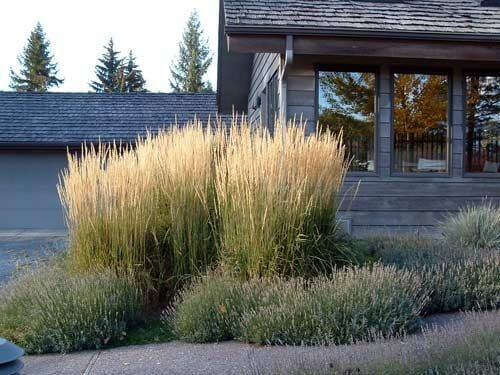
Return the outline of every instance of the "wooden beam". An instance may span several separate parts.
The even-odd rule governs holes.
[[[378,38],[357,38],[310,36],[294,36],[294,53],[306,55],[322,55],[364,57],[411,59],[469,61],[479,61],[500,62],[500,43],[467,42],[421,40],[390,39]],[[255,53],[260,52],[284,53],[286,48],[286,37],[282,35],[261,35],[241,34],[229,36],[229,52]]]
[[[274,35],[258,35],[244,34],[242,35],[232,35],[228,36],[228,48],[231,53],[286,53],[286,36]]]

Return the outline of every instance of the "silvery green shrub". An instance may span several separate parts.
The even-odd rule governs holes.
[[[68,352],[89,349],[98,349],[123,338],[129,328],[141,319],[144,303],[141,291],[131,279],[119,278],[109,273],[95,274],[71,275],[59,266],[44,266],[39,269],[26,274],[8,284],[0,294],[0,331],[2,335],[24,347],[28,353]]]
[[[192,342],[204,342],[236,339],[249,342],[273,344],[314,344],[345,343],[382,336],[390,336],[417,329],[420,321],[419,315],[428,300],[420,280],[412,272],[378,264],[371,267],[346,268],[335,271],[333,275],[312,280],[275,278],[258,279],[242,282],[231,279],[209,277],[196,283],[180,295],[166,319],[172,324],[179,337]]]
[[[457,259],[424,267],[415,270],[420,274],[425,286],[431,293],[430,304],[426,309],[426,313],[438,313],[462,310],[479,310],[500,308],[500,253],[489,253],[485,254],[477,253],[471,255],[467,258]]]
[[[435,313],[477,309],[500,308],[500,249],[480,249],[455,247],[444,241],[414,236],[372,240],[372,244],[375,249],[375,255],[385,264],[392,264],[399,268],[411,270],[419,275],[430,295],[429,305],[425,308],[425,313]]]
[[[336,271],[331,277],[317,279],[310,282],[288,281],[274,293],[273,303],[265,304],[258,308],[243,315],[241,340],[266,344],[309,345],[320,344],[344,344],[364,340],[371,340],[377,337],[388,337],[419,328],[420,320],[419,316],[428,300],[420,280],[411,271],[399,270],[394,267],[377,264],[370,268],[347,268]],[[272,288],[267,293],[273,294]]]

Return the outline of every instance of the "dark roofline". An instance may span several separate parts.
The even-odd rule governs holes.
[[[93,145],[97,146],[100,142],[94,139],[93,141],[71,142],[67,143],[55,142],[0,142],[0,150],[32,150],[51,151],[80,150],[83,144],[89,145]],[[120,142],[117,141],[117,144],[127,145],[130,144],[134,144],[135,140],[131,140],[125,141],[123,140]],[[100,143],[105,144],[112,144],[114,141],[104,140]]]
[[[367,29],[361,29],[357,30],[351,29],[314,28],[270,26],[238,25],[230,26],[226,25],[225,30],[228,35],[235,34],[284,35],[322,36],[353,37],[362,37],[371,38],[382,37],[394,39],[402,39],[427,40],[465,42],[470,41],[494,43],[500,41],[500,34],[472,33],[439,33],[406,31],[402,30],[386,31]]]
[[[168,92],[149,92],[151,91],[143,92],[105,92],[99,93],[91,91],[47,91],[43,92],[29,91],[21,92],[9,90],[0,90],[0,94],[6,94],[29,95],[80,95],[93,96],[91,95],[100,96],[154,96],[163,96],[167,95],[176,96],[189,96],[214,95],[217,93],[211,92]]]
[[[31,150],[38,151],[36,150],[48,151],[65,150],[69,149],[72,150],[81,148],[81,144],[71,143],[64,144],[60,143],[35,142],[34,142],[0,142],[0,150]]]

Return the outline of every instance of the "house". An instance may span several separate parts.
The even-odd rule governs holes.
[[[336,130],[343,128],[345,144],[352,161],[345,188],[344,214],[356,236],[387,231],[395,233],[419,230],[432,230],[445,214],[469,203],[478,203],[486,197],[498,204],[500,200],[500,0],[222,0],[220,9],[218,99],[219,111],[237,110],[246,112],[251,121],[263,123],[272,130],[275,118],[302,118],[308,121],[308,131],[315,131],[317,124]]]
[[[115,141],[127,143],[134,142],[138,135],[144,135],[147,130],[154,131],[177,122],[181,125],[197,116],[202,122],[216,115],[216,94],[167,94],[145,93],[123,94],[67,93],[24,93],[0,92],[0,230],[37,229],[64,230],[65,226],[62,209],[56,187],[59,174],[67,164],[67,150],[76,152],[81,149],[82,142]]]
[[[273,133],[275,118],[307,120],[307,132],[316,131],[317,126],[343,132],[347,150],[352,161],[344,189],[342,214],[355,236],[384,232],[432,231],[444,215],[470,203],[480,203],[485,197],[500,205],[500,0],[220,0],[218,68],[218,94],[186,94],[0,93],[0,229],[63,229],[64,221],[56,189],[59,171],[66,166],[66,150],[78,151],[82,142],[113,141],[131,142],[139,135],[178,122],[182,124],[196,115],[203,121],[217,113],[230,114],[234,111],[247,114],[251,122],[265,124]]]

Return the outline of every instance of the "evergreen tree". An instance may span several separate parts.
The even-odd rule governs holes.
[[[21,68],[19,74],[15,73],[12,68],[10,71],[10,77],[11,81],[10,86],[13,90],[19,91],[40,92],[44,92],[53,86],[59,86],[64,80],[57,77],[58,71],[56,63],[52,62],[53,58],[49,51],[50,43],[47,39],[40,23],[39,22],[31,33],[23,52],[18,59]]]
[[[210,82],[204,81],[203,78],[212,62],[212,58],[207,40],[204,35],[197,11],[193,11],[189,18],[179,46],[179,55],[177,61],[170,70],[173,78],[170,82],[172,89],[176,92],[194,92],[213,91]]]
[[[124,92],[146,92],[145,84],[146,82],[142,74],[142,69],[141,71],[136,63],[136,59],[132,51],[129,51],[128,59],[122,70],[122,87]]]
[[[105,46],[105,52],[99,60],[100,64],[96,65],[95,72],[97,80],[90,83],[90,87],[96,92],[122,92],[123,90],[123,59],[119,57],[119,52],[114,49],[113,39],[111,38],[107,46]]]

